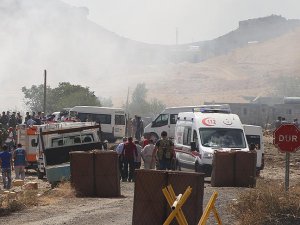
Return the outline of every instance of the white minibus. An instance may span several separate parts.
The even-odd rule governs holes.
[[[126,128],[126,115],[124,110],[120,108],[103,107],[91,106],[76,106],[71,108],[69,112],[69,117],[75,117],[83,122],[96,122],[101,124],[102,135],[102,139],[113,143],[116,139],[121,138],[125,136]]]

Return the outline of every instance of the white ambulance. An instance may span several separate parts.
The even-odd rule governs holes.
[[[27,168],[34,169],[38,168],[37,167],[36,146],[37,148],[38,142],[38,137],[37,130],[39,126],[32,126],[28,127],[28,126],[24,124],[21,124],[17,126],[17,143],[23,144],[22,145],[25,150],[27,154],[27,161],[28,163]]]
[[[242,123],[237,115],[230,113],[230,109],[208,106],[204,106],[193,111],[195,112],[186,112],[180,113],[179,112],[175,130],[175,147],[176,159],[175,166],[177,170],[186,169],[191,169],[197,172],[204,172],[207,176],[211,174],[213,154],[215,150],[228,151],[234,150],[243,151],[249,151]]]

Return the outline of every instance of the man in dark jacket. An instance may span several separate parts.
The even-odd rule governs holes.
[[[11,187],[11,171],[13,168],[12,159],[12,155],[8,150],[8,148],[5,144],[3,147],[3,152],[0,153],[0,162],[2,170],[2,174],[3,184],[4,189],[10,189]]]

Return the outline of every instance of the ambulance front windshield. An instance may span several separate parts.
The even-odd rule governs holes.
[[[241,129],[218,128],[217,128],[200,128],[199,130],[201,141],[202,146],[206,147],[219,148],[246,148],[246,143],[243,130]]]

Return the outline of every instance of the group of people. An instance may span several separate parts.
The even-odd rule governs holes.
[[[132,137],[128,138],[124,137],[122,142],[116,147],[116,151],[119,157],[119,168],[122,181],[134,181],[134,170],[141,168],[142,161],[143,159],[144,169],[149,169],[170,170],[172,164],[172,160],[174,156],[174,145],[172,141],[167,138],[167,132],[163,131],[161,134],[161,138],[156,143],[151,139],[145,139],[141,147],[140,141],[136,140],[134,142]]]
[[[7,145],[10,151],[13,147],[15,147],[17,136],[16,129],[17,131],[17,126],[21,124],[26,124],[27,126],[38,125],[45,123],[46,119],[46,118],[43,112],[36,112],[38,113],[32,112],[32,114],[31,114],[27,111],[26,114],[24,118],[24,120],[20,113],[21,112],[17,112],[3,111],[0,117],[0,146]]]
[[[144,126],[143,121],[141,117],[137,115],[135,115],[134,118],[128,120],[127,123],[127,133],[130,134],[128,135],[133,137],[137,140],[140,141],[142,136],[143,136]]]
[[[26,151],[23,149],[21,144],[18,144],[16,149],[13,152],[9,151],[9,149],[7,145],[3,145],[2,150],[0,153],[0,161],[2,173],[3,187],[5,189],[10,189],[11,187],[12,177],[11,172],[12,174],[12,170],[15,170],[15,179],[20,179],[24,180],[25,178],[25,168],[27,164],[26,155]]]

